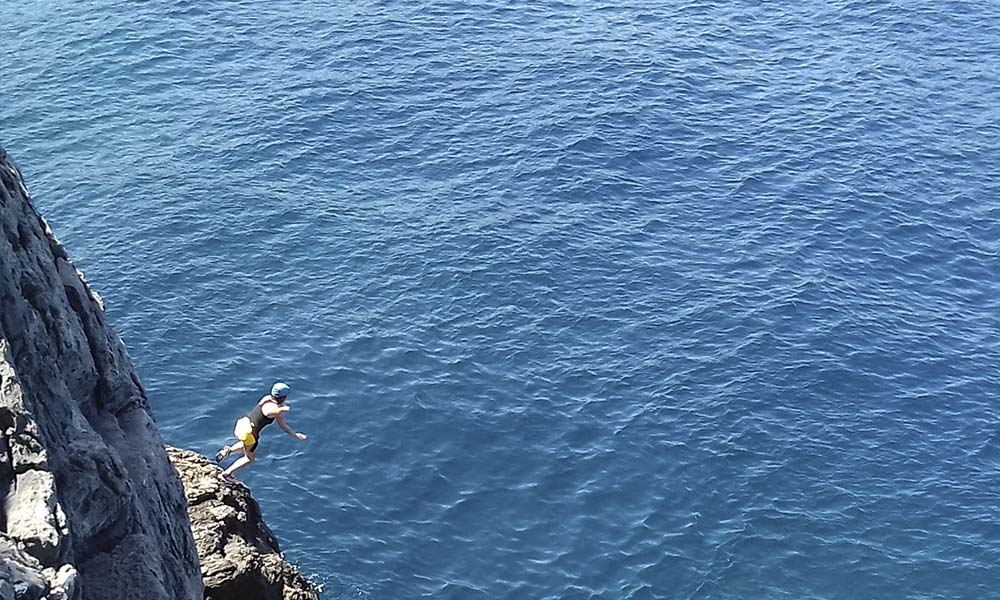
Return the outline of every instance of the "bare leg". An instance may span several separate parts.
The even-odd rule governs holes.
[[[255,452],[248,449],[240,441],[240,445],[245,455],[238,459],[219,476],[221,477],[226,477],[231,475],[253,462],[255,458]]]
[[[216,462],[221,462],[227,458],[233,453],[239,450],[243,450],[243,443],[241,439],[234,444],[225,446],[217,453],[216,457]]]

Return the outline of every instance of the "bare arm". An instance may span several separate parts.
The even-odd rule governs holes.
[[[295,432],[284,420],[284,413],[288,411],[288,407],[281,407],[279,412],[276,414],[274,418],[277,423],[285,432],[299,440],[304,440],[308,437],[304,434]]]

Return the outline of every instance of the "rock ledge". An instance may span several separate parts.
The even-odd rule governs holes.
[[[201,566],[206,599],[217,600],[319,600],[318,590],[294,567],[283,559],[277,541],[262,519],[260,507],[244,485],[221,482],[218,478],[219,468],[201,454],[167,446],[167,452],[181,478],[189,506],[188,511]]]

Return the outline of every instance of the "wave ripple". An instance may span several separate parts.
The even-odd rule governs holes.
[[[233,1],[222,7],[187,0],[0,3],[4,142],[23,168],[35,199],[103,297],[147,384],[163,434],[170,443],[212,453],[239,414],[276,378],[293,383],[292,424],[312,435],[304,446],[276,434],[264,440],[259,462],[245,475],[288,554],[337,598],[986,598],[999,580],[997,399],[1000,395],[1000,186],[1000,90],[991,58],[1000,55],[1000,10],[997,3],[834,1],[759,5],[706,2],[616,4],[554,1],[496,6],[480,2],[354,3]]]

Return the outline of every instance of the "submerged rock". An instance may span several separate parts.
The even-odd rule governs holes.
[[[194,452],[168,447],[167,451],[181,478],[187,499],[189,516],[199,555],[206,597],[212,600],[318,600],[318,590],[294,567],[283,559],[277,541],[262,519],[260,507],[244,484],[219,481],[220,468],[206,458]]]

